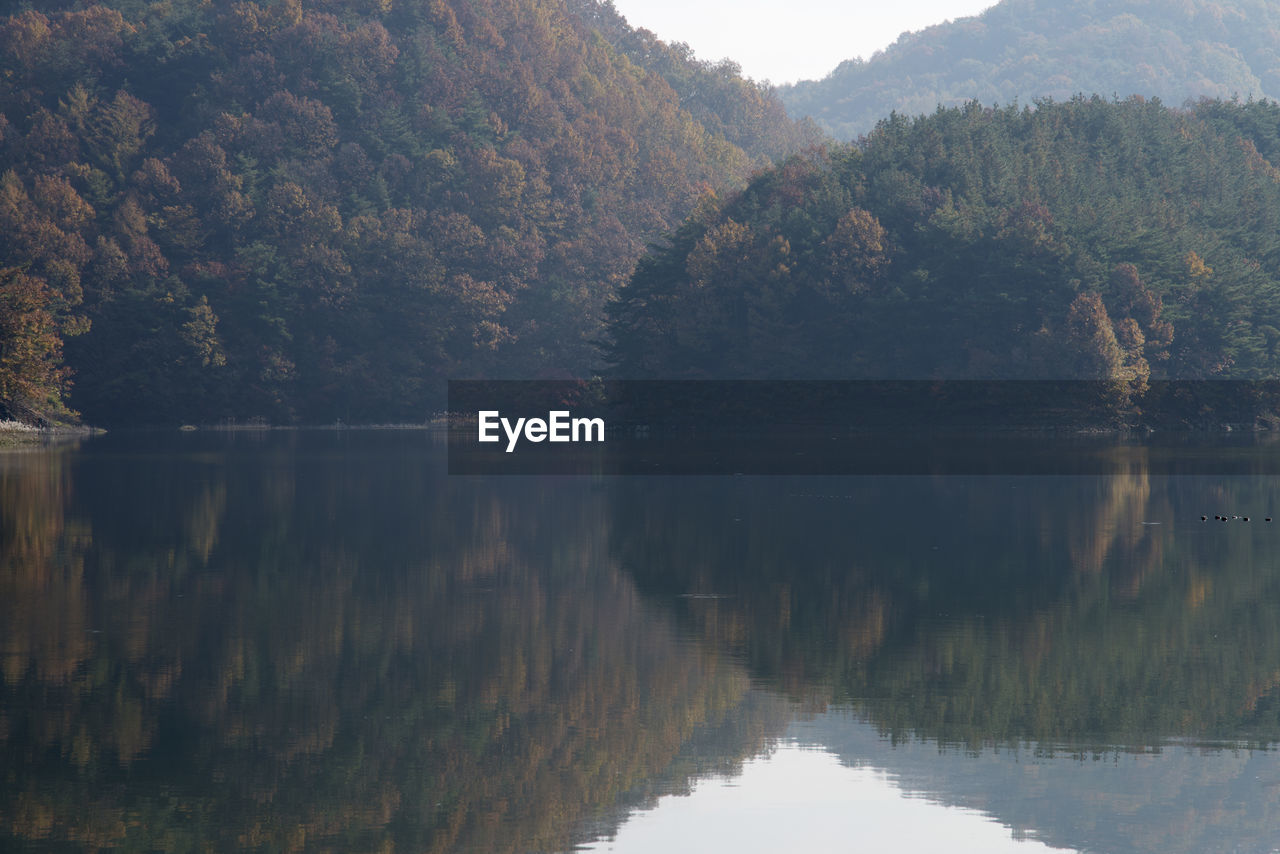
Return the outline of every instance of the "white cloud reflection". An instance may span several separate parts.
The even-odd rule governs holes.
[[[717,851],[750,852],[883,852],[933,854],[1031,854],[1068,850],[1050,847],[1034,839],[1015,839],[1011,830],[981,812],[940,804],[901,790],[889,774],[873,767],[847,767],[830,753],[785,741],[771,754],[745,762],[741,775],[732,779],[714,778],[700,781],[689,796],[664,796],[653,809],[635,814],[620,827],[614,840],[602,840],[577,850],[589,852],[661,852],[668,854]]]

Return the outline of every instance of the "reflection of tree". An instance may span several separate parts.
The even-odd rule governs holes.
[[[1138,472],[1128,476],[1098,479],[1066,520],[1071,528],[1068,536],[1071,564],[1077,573],[1103,572],[1109,556],[1117,552],[1131,553],[1139,549],[1139,542],[1144,539],[1156,544],[1160,541],[1148,538],[1142,523],[1148,519],[1147,510],[1158,510],[1149,506],[1151,495],[1149,478],[1145,472]],[[1150,556],[1141,560],[1142,565],[1155,566],[1159,564],[1158,556]]]
[[[620,562],[650,595],[665,598],[696,632],[743,655],[754,672],[798,697],[849,697],[882,728],[900,735],[914,733],[974,745],[1025,740],[1145,745],[1172,737],[1270,742],[1280,738],[1280,608],[1275,571],[1264,550],[1275,531],[1261,524],[1193,522],[1207,509],[1277,507],[1280,492],[1267,480],[1161,479],[1138,471],[1116,477],[762,480],[682,482],[655,495],[642,487],[617,490],[613,546]]]
[[[194,436],[202,454],[89,454],[77,466],[35,454],[30,465],[0,465],[0,648],[5,658],[0,693],[0,822],[16,842],[154,848],[508,851],[569,847],[583,821],[611,825],[620,808],[652,797],[656,780],[679,781],[757,751],[784,724],[782,708],[749,698],[746,674],[727,658],[681,642],[670,626],[654,618],[607,555],[607,519],[594,493],[557,484],[514,482],[494,486],[441,476],[437,452],[415,436],[353,436],[273,437],[258,447]],[[690,749],[712,738],[716,750]],[[121,500],[125,472],[132,492]]]
[[[0,470],[0,571],[0,624],[9,627],[9,640],[1,650],[0,665],[7,681],[20,680],[31,662],[36,665],[36,677],[43,682],[64,682],[86,657],[85,617],[78,604],[83,568],[78,542],[82,539],[78,531],[68,529],[62,508],[70,487],[63,453],[8,453]],[[69,550],[55,566],[55,547]]]

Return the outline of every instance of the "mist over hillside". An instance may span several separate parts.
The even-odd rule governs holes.
[[[907,115],[928,114],[940,105],[953,106],[975,99],[985,105],[1029,104],[1039,98],[1068,99],[1077,94],[1124,98],[1136,94],[1175,106],[1200,98],[1268,98],[1280,95],[1280,5],[1259,0],[1231,0],[1221,3],[1180,0],[1006,0],[980,15],[940,24],[903,37],[868,60],[854,59],[842,63],[825,78],[780,88],[779,93],[792,116],[809,115],[839,138],[849,139],[870,131],[878,121],[894,111]]]

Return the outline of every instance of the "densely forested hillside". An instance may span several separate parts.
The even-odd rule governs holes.
[[[1151,380],[1264,379],[1280,373],[1280,169],[1280,105],[1207,102],[1190,111],[1168,109],[1156,102],[1079,99],[995,110],[972,104],[914,120],[897,117],[882,122],[863,144],[791,161],[753,181],[749,188],[690,219],[667,246],[645,258],[612,310],[613,356],[623,376],[692,378],[1099,379],[1097,404],[1116,416],[1142,407]]]
[[[110,0],[102,3],[32,2],[0,23],[0,417],[57,418],[68,402],[94,424],[261,416],[275,421],[422,419],[450,376],[572,375],[593,367],[603,303],[625,279],[645,244],[678,224],[706,192],[738,185],[777,156],[803,149],[819,137],[813,127],[789,122],[777,99],[737,77],[731,65],[707,66],[629,26],[608,5],[589,0],[265,0],[253,2]]]
[[[1005,0],[979,16],[950,22],[902,36],[898,42],[866,61],[854,59],[841,64],[822,81],[806,81],[780,91],[792,115],[811,115],[842,139],[866,133],[893,110],[912,116],[931,112],[939,105],[956,106],[974,98],[985,104],[1028,103],[1047,96],[1061,101],[1081,93],[1123,98],[1136,94],[1179,105],[1192,98],[1280,97],[1280,6],[1260,0],[1232,0],[1210,3],[1199,0]]]

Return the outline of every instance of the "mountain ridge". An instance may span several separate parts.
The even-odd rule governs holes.
[[[1004,0],[979,15],[942,23],[901,37],[869,60],[853,59],[841,63],[825,79],[779,87],[778,93],[792,115],[808,115],[839,138],[849,139],[868,132],[891,111],[913,116],[975,100],[984,104],[1030,104],[1042,97],[1063,101],[1078,94],[1122,98],[1132,95],[1157,98],[1174,106],[1203,97],[1225,99],[1273,98],[1280,94],[1280,7],[1257,0],[1213,4],[1186,0],[1083,0]]]

